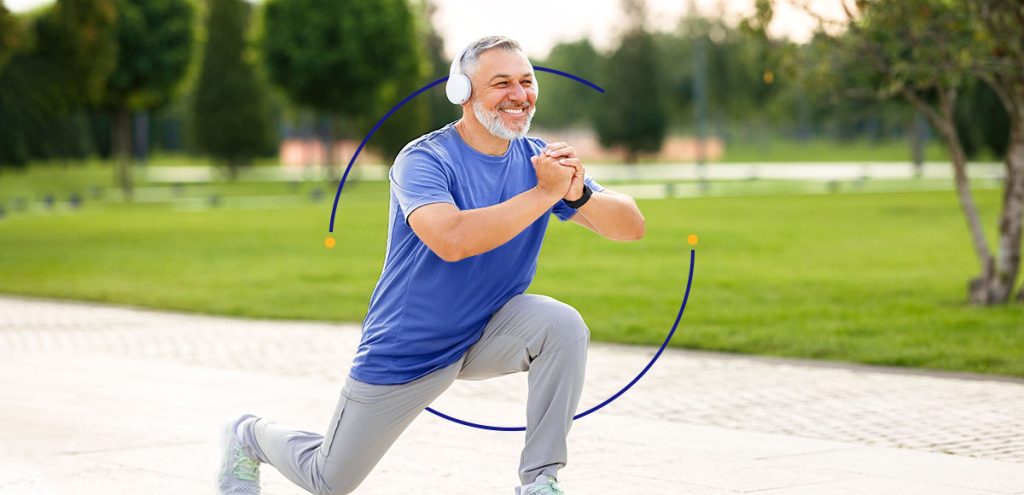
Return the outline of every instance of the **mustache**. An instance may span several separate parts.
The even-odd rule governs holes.
[[[524,103],[520,104],[504,104],[499,106],[498,109],[513,109],[518,108],[527,109],[531,107],[532,106],[528,103]]]

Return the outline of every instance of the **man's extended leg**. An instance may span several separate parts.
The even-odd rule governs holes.
[[[567,437],[581,394],[584,380],[589,332],[582,318],[574,308],[547,296],[530,294],[522,294],[514,297],[493,315],[486,327],[480,341],[471,347],[464,358],[459,378],[477,380],[520,371],[529,371],[526,440],[522,454],[519,474],[523,485],[531,483],[541,474],[555,478],[557,471],[567,463]]]
[[[453,382],[460,368],[459,362],[410,382],[399,385],[373,385],[347,378],[326,435],[289,428],[264,419],[258,419],[246,428],[244,442],[250,446],[261,462],[269,463],[276,468],[287,478],[309,492],[319,495],[349,494],[361,483],[404,429]]]

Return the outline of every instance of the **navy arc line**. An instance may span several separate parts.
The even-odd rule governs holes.
[[[574,420],[585,417],[601,409],[617,399],[636,384],[651,368],[663,353],[677,329],[688,300],[692,284],[695,259],[695,251],[691,249],[690,254],[690,265],[686,289],[680,309],[672,327],[659,349],[643,369],[625,386],[610,397],[599,404],[585,411],[574,416]],[[447,76],[438,79],[422,87],[406,97],[393,107],[378,121],[364,138],[350,160],[338,185],[333,204],[329,226],[329,232],[333,232],[334,223],[341,192],[353,165],[361,152],[371,138],[384,122],[409,101],[435,86],[447,81]],[[459,419],[427,407],[426,410],[444,419],[463,425],[483,429],[498,431],[524,431],[526,427],[509,427],[493,426],[475,423]],[[579,82],[601,93],[606,90],[587,80],[565,72],[535,65],[534,70],[547,72],[562,76]]]
[[[575,415],[573,419],[577,420],[587,416],[601,409],[617,399],[636,384],[653,366],[663,353],[674,335],[677,329],[686,306],[691,289],[694,270],[695,256],[695,250],[690,249],[690,264],[688,278],[685,293],[678,313],[672,327],[659,349],[643,369],[626,385],[610,397],[597,405],[581,413]],[[426,411],[447,420],[461,425],[485,430],[510,432],[515,431],[525,431],[525,426],[494,426],[467,421],[445,414],[427,406]]]

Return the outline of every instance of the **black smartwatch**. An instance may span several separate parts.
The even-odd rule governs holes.
[[[574,201],[563,200],[566,204],[568,206],[574,209],[578,209],[584,205],[591,198],[592,194],[592,190],[585,183],[583,190],[582,196],[578,199]]]

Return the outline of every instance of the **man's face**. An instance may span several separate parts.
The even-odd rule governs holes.
[[[478,59],[476,72],[472,77],[473,95],[470,101],[476,118],[496,137],[509,140],[527,135],[534,112],[538,93],[532,67],[524,55],[520,52],[501,49],[493,49],[482,53]]]

